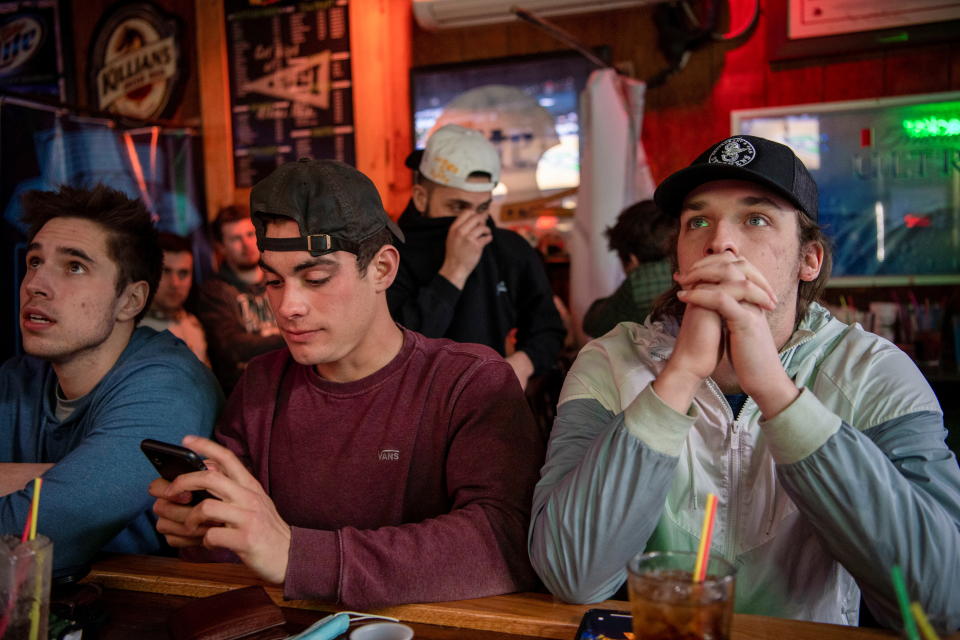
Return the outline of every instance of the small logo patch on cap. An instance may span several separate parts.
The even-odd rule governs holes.
[[[724,141],[717,146],[710,155],[708,161],[711,163],[721,163],[733,165],[740,167],[747,165],[755,159],[756,155],[756,151],[753,145],[748,141],[743,138],[735,137]]]

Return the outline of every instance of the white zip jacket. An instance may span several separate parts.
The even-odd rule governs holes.
[[[719,497],[712,550],[738,566],[735,609],[739,612],[844,624],[858,623],[860,587],[879,622],[899,628],[900,618],[888,570],[894,562],[903,566],[910,594],[945,631],[960,628],[960,468],[944,442],[943,414],[931,389],[911,360],[887,340],[832,318],[822,306],[814,305],[780,354],[785,369],[803,393],[774,419],[762,421],[756,404],[749,397],[737,418],[713,380],[705,381],[686,416],[664,405],[650,386],[671,353],[677,325],[624,323],[583,348],[565,381],[541,479],[535,491],[529,545],[533,565],[549,589],[564,600],[583,603],[609,599],[625,581],[625,564],[635,553],[646,550],[696,550],[707,492]]]

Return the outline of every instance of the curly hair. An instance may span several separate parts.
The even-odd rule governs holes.
[[[672,216],[662,212],[652,200],[644,200],[629,206],[620,213],[615,224],[607,228],[604,233],[608,240],[608,245],[611,251],[615,251],[623,264],[627,264],[633,255],[641,263],[656,262],[668,256],[671,251],[671,243],[674,239],[675,224]]]

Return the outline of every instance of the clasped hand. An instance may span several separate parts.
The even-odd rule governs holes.
[[[278,584],[283,582],[286,572],[291,535],[290,528],[278,514],[273,503],[260,484],[230,450],[206,438],[186,436],[182,444],[207,458],[208,470],[179,475],[172,483],[159,477],[149,485],[149,494],[156,498],[153,509],[158,517],[157,529],[173,547],[203,546],[209,548],[224,548],[235,552],[245,564],[266,580]],[[205,490],[219,499],[207,499],[194,506],[189,506],[192,490]]]
[[[686,410],[699,384],[725,364],[726,358],[740,388],[755,399],[765,417],[771,417],[787,406],[799,392],[784,370],[778,355],[778,346],[771,329],[767,313],[776,311],[780,302],[768,281],[749,261],[729,251],[705,257],[674,278],[683,289],[677,293],[679,300],[687,304],[673,354],[654,387],[659,395],[678,410]],[[670,389],[669,385],[678,385],[680,389]]]

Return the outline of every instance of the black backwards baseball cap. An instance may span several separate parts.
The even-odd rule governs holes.
[[[802,162],[788,146],[764,138],[747,135],[732,136],[713,145],[697,157],[689,166],[674,173],[661,182],[654,194],[654,199],[660,209],[674,216],[679,216],[684,199],[694,189],[705,183],[716,180],[733,179],[749,181],[765,186],[795,205],[816,223],[818,216],[818,191],[816,183]]]
[[[349,165],[333,160],[317,160],[302,158],[297,161],[283,164],[251,188],[250,208],[256,232],[258,248],[262,251],[308,251],[313,257],[341,250],[357,254],[362,242],[385,227],[400,241],[404,241],[403,233],[387,214],[375,185],[362,173]],[[266,228],[264,214],[287,217],[297,222],[302,236],[296,238],[269,238],[265,236]]]

